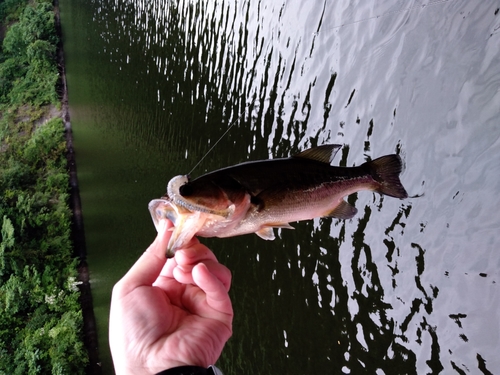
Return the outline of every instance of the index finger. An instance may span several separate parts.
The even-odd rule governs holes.
[[[157,236],[153,242],[124,276],[116,285],[121,287],[121,293],[126,294],[137,287],[144,286],[151,286],[158,277],[167,260],[165,256],[168,243],[172,233],[170,229],[173,225],[169,220],[164,219],[159,223],[157,228],[158,232]]]

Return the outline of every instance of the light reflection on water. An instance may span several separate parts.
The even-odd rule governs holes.
[[[500,256],[495,245],[499,239],[500,68],[499,15],[494,1],[427,1],[325,2],[312,6],[303,2],[246,1],[240,2],[95,1],[85,5],[67,0],[61,2],[66,44],[68,78],[91,270],[97,283],[94,288],[105,370],[110,371],[106,339],[107,306],[111,287],[153,237],[152,226],[146,210],[147,201],[162,194],[169,177],[189,171],[234,120],[236,125],[192,175],[250,159],[285,156],[305,148],[327,142],[345,145],[334,163],[348,167],[387,153],[400,152],[407,165],[401,179],[414,198],[402,201],[365,192],[348,198],[360,212],[350,221],[322,219],[295,224],[296,231],[280,231],[276,241],[265,242],[255,236],[204,240],[235,275],[231,294],[236,312],[234,334],[219,363],[226,373],[324,373],[385,374],[500,372],[499,347],[499,309],[498,273]],[[67,25],[84,25],[91,18],[93,27],[77,37]],[[125,256],[117,263],[116,242]]]

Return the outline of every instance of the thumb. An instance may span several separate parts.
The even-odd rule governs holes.
[[[151,286],[158,277],[167,260],[165,255],[169,239],[172,233],[170,229],[173,225],[169,220],[165,219],[161,220],[157,228],[158,232],[157,236],[154,241],[119,282],[121,289],[121,293],[126,294],[137,287],[144,286]]]

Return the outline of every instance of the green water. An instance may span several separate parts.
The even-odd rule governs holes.
[[[113,374],[107,341],[107,323],[111,288],[154,238],[155,230],[146,207],[149,201],[162,195],[171,176],[188,173],[233,122],[237,123],[191,175],[248,160],[282,157],[321,143],[340,143],[344,147],[334,164],[352,166],[387,153],[400,152],[407,167],[401,178],[410,195],[422,197],[401,201],[364,192],[349,198],[360,212],[350,221],[322,219],[294,224],[295,231],[279,231],[276,241],[264,241],[254,235],[225,239],[202,239],[234,274],[231,295],[235,311],[234,332],[218,364],[226,374],[339,374],[492,373],[499,373],[500,328],[490,322],[500,320],[499,254],[500,130],[500,43],[498,5],[494,1],[388,2],[337,1],[308,4],[298,1],[195,2],[185,1],[60,1],[70,105],[103,374]]]

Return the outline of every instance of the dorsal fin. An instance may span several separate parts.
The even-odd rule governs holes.
[[[341,149],[342,145],[333,144],[329,145],[324,145],[308,149],[298,154],[293,156],[294,157],[304,158],[313,160],[328,164],[330,164],[334,158],[337,152]]]

